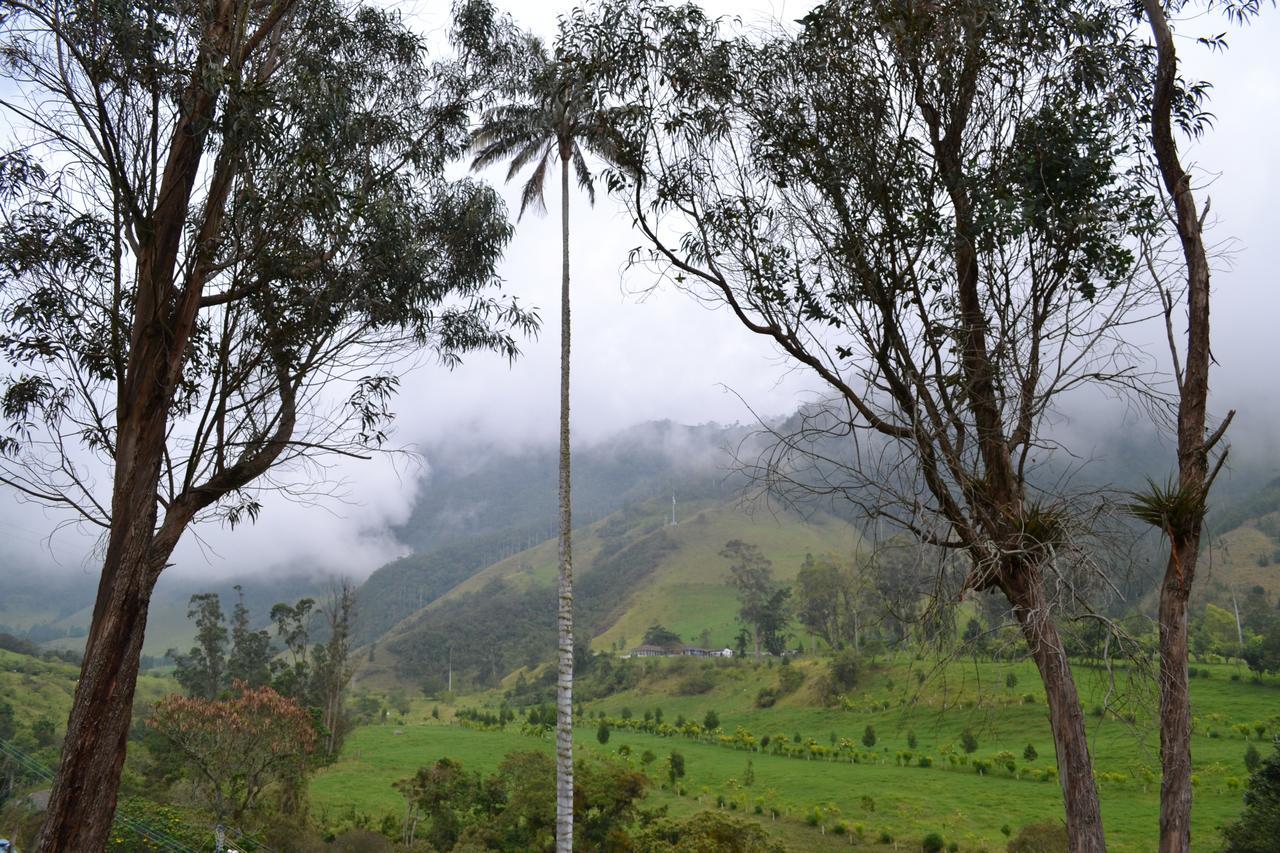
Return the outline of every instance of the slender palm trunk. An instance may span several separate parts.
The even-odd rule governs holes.
[[[573,845],[573,746],[572,742],[573,636],[573,591],[571,532],[572,528],[570,458],[570,271],[569,248],[569,158],[562,153],[561,160],[562,273],[561,292],[559,498],[559,553],[558,628],[556,845],[557,853],[570,853]]]

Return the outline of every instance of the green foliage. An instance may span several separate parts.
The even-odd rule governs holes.
[[[867,725],[864,730],[861,740],[864,746],[871,748],[875,746],[877,741],[877,737],[873,725]]]
[[[611,732],[610,728],[607,722],[601,721],[597,728],[596,735],[597,742],[603,745],[607,744],[610,738]]]
[[[1064,825],[1059,821],[1044,821],[1027,825],[1021,828],[1016,836],[1012,837],[1007,846],[1008,853],[1067,853],[1069,846],[1067,831]],[[1003,826],[1002,831],[1008,828]]]
[[[907,745],[909,749],[914,750],[918,747],[918,740],[914,730],[908,730],[906,738]]]
[[[1181,542],[1201,523],[1205,510],[1205,496],[1202,491],[1180,486],[1172,478],[1162,485],[1148,478],[1146,491],[1131,492],[1132,502],[1125,506],[1126,511],[1135,518],[1158,529],[1167,536]]]
[[[820,637],[834,650],[855,641],[858,610],[866,605],[858,574],[852,564],[837,562],[834,558],[826,556],[816,558],[811,554],[807,554],[796,579],[794,590],[796,601],[796,617],[805,628]]]
[[[16,722],[13,708],[8,702],[0,702],[0,740],[11,740],[16,732]]]
[[[544,849],[554,837],[555,805],[546,792],[554,789],[555,767],[552,757],[542,752],[515,751],[507,754],[493,776],[465,772],[461,762],[446,757],[397,784],[403,795],[429,819],[423,835],[437,850],[448,851],[458,847],[513,851]],[[575,795],[582,807],[575,822],[575,844],[589,850],[606,848],[606,839],[617,834],[623,839],[636,814],[636,804],[643,797],[647,783],[644,777],[617,761],[601,760],[575,762]]]
[[[805,683],[805,675],[803,671],[797,667],[787,666],[780,669],[778,679],[778,690],[781,695],[787,695],[796,691]]]
[[[1028,743],[1023,752],[1023,759],[1028,762],[1033,762],[1037,760],[1038,754],[1033,744]]]
[[[643,638],[643,644],[652,645],[668,648],[678,647],[683,645],[681,638],[673,632],[654,622],[646,631]]]
[[[686,771],[685,759],[682,753],[673,752],[669,754],[667,762],[668,775],[670,782],[674,785],[679,779],[684,778]]]
[[[977,750],[979,744],[976,736],[969,727],[965,727],[960,734],[960,739],[961,745],[965,753],[971,754]]]
[[[1261,755],[1254,744],[1250,743],[1247,747],[1244,756],[1244,764],[1247,770],[1251,773],[1255,772],[1262,763],[1262,759]]]
[[[946,846],[943,838],[938,832],[932,832],[924,836],[921,842],[921,850],[924,853],[942,853]]]
[[[784,652],[791,612],[789,601],[790,589],[779,586],[773,581],[772,564],[761,552],[758,546],[735,539],[726,543],[719,555],[730,562],[730,583],[737,592],[739,599],[739,616],[753,631],[758,650],[761,646],[771,654],[778,655]]]
[[[785,847],[771,840],[763,828],[755,822],[730,816],[718,811],[703,811],[683,819],[660,817],[636,834],[634,841],[636,853],[708,853],[712,851],[732,851],[736,853],[784,853]]]
[[[711,709],[705,713],[702,724],[704,730],[713,731],[720,727],[720,720],[719,716],[715,710]]]
[[[1006,688],[1011,690],[1016,688],[1018,682],[1016,674],[1012,672],[1006,674],[1005,683]]]
[[[1267,853],[1274,850],[1275,840],[1280,837],[1280,738],[1275,744],[1271,755],[1262,760],[1257,769],[1251,773],[1244,797],[1244,809],[1239,820],[1224,828],[1225,853]]]
[[[191,596],[187,617],[196,621],[196,645],[184,656],[171,649],[169,655],[175,661],[175,676],[189,695],[211,700],[217,697],[227,684],[225,676],[226,668],[225,648],[228,634],[218,595],[214,593],[204,593]]]
[[[32,724],[32,733],[38,747],[42,748],[46,748],[53,745],[56,741],[56,734],[55,723],[50,719],[45,717],[37,720]]]
[[[1250,670],[1258,674],[1280,672],[1280,617],[1265,610],[1252,618],[1255,634],[1245,645],[1242,655]]]

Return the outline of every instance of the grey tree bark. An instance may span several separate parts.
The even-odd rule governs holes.
[[[571,534],[572,529],[570,443],[570,353],[571,349],[570,308],[569,209],[570,159],[567,151],[561,151],[562,282],[561,286],[559,485],[559,575],[557,623],[558,637],[557,721],[556,844],[557,853],[570,853],[573,846],[573,709],[572,702],[573,680],[573,584]]]

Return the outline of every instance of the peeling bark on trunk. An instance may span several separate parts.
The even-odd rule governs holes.
[[[1048,616],[1047,607],[1037,584],[1031,583],[1007,592],[1023,635],[1044,684],[1056,754],[1059,779],[1064,799],[1071,853],[1105,853],[1106,845],[1098,795],[1089,752],[1083,712],[1069,662],[1054,621]],[[1025,577],[1025,568],[1018,577]]]
[[[569,158],[562,153],[561,162],[562,272],[561,297],[559,481],[559,550],[557,719],[557,790],[556,845],[557,853],[570,853],[573,845],[573,714],[572,700],[573,678],[573,590],[571,535],[572,529],[570,447],[570,340],[569,191]]]

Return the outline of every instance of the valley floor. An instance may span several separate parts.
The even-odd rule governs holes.
[[[841,708],[816,708],[810,686],[819,674],[820,661],[793,663],[806,673],[806,685],[768,709],[754,707],[759,689],[777,683],[778,666],[696,664],[713,668],[713,688],[700,695],[678,695],[690,665],[653,662],[640,687],[585,705],[586,716],[575,732],[579,752],[624,752],[637,769],[646,769],[641,757],[648,750],[656,757],[648,773],[655,780],[645,807],[666,806],[674,816],[717,806],[755,817],[792,850],[842,849],[856,841],[873,846],[886,839],[915,846],[931,831],[964,850],[1003,850],[1009,836],[1031,822],[1062,819],[1062,807],[1039,680],[1032,665],[966,660],[937,664],[901,659],[871,668]],[[404,723],[362,727],[350,737],[341,759],[315,777],[311,790],[314,817],[331,827],[403,812],[404,802],[392,784],[444,755],[459,759],[467,769],[491,772],[510,750],[552,749],[551,739],[521,733],[519,720],[498,731],[468,727],[453,719],[453,708],[440,706],[441,720],[430,717],[431,703],[419,703]],[[1155,696],[1152,684],[1131,678],[1128,669],[1111,672],[1076,664],[1111,850],[1135,852],[1153,850],[1158,804],[1158,742],[1153,723]],[[1265,751],[1280,728],[1280,678],[1255,682],[1241,666],[1196,665],[1204,675],[1193,680],[1195,786],[1194,849],[1218,850],[1220,827],[1238,816],[1247,771],[1242,760],[1250,741]],[[709,709],[717,712],[724,738],[666,737],[626,728],[660,707],[664,721],[701,720]],[[684,754],[687,771],[683,797],[670,789],[660,768],[672,750]],[[774,752],[778,740],[819,745],[818,757],[792,757]],[[605,713],[616,725],[606,746],[596,742],[596,714]],[[961,748],[961,733],[968,728],[979,744],[970,755]],[[874,746],[862,745],[868,726],[877,734]],[[857,744],[852,751],[830,747],[842,739]],[[775,747],[758,748],[765,735]],[[1037,757],[1023,757],[1029,744]]]

